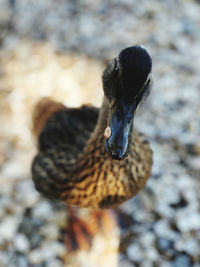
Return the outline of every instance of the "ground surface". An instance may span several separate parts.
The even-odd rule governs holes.
[[[63,242],[63,230],[66,224],[67,211],[63,205],[47,201],[36,192],[31,181],[30,170],[31,160],[35,152],[35,143],[31,134],[31,112],[34,104],[43,96],[50,96],[72,106],[76,106],[89,102],[99,106],[101,102],[101,74],[104,62],[117,55],[122,48],[136,43],[145,45],[153,59],[153,67],[154,85],[151,96],[138,113],[135,123],[136,127],[147,135],[154,151],[154,164],[152,176],[143,192],[137,197],[131,200],[120,208],[126,214],[133,220],[125,230],[121,224],[121,251],[118,261],[120,266],[172,266],[177,267],[200,266],[200,193],[200,103],[200,52],[199,48],[200,38],[200,1],[171,1],[140,1],[129,0],[121,1],[111,0],[106,2],[90,0],[78,1],[28,0],[0,0],[0,152],[0,266],[17,266],[21,267],[32,266],[64,266],[63,260],[66,252]]]

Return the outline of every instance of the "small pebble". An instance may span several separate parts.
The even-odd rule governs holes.
[[[43,236],[36,231],[33,231],[29,236],[29,237],[31,248],[37,248],[40,244],[43,239]]]
[[[29,250],[30,246],[29,242],[27,238],[24,234],[18,233],[15,237],[14,242],[14,246],[17,251],[22,252],[27,252]]]
[[[134,243],[130,245],[127,250],[127,255],[129,259],[135,262],[141,262],[144,256],[144,254],[142,249],[136,242],[134,245]]]
[[[28,256],[30,263],[35,265],[36,263],[37,265],[42,263],[43,261],[43,259],[40,249],[36,248],[38,249],[31,250]]]
[[[59,227],[58,229],[57,225],[53,224],[50,224],[50,223],[45,226],[47,227],[43,227],[40,232],[41,234],[50,240],[58,240],[59,236]]]
[[[157,243],[158,247],[161,251],[165,251],[173,247],[173,243],[172,241],[165,238],[159,238]]]
[[[176,239],[177,237],[177,233],[171,229],[168,221],[166,220],[160,220],[154,224],[154,230],[157,236],[164,238],[166,238],[172,240]]]
[[[17,251],[13,253],[9,252],[8,253],[7,266],[12,267],[28,267],[28,261],[26,255],[23,253]]]
[[[196,256],[200,255],[200,249],[198,241],[193,238],[191,238],[187,240],[181,239],[177,240],[175,243],[175,248],[179,251],[184,251],[190,255],[196,255]]]
[[[173,256],[176,254],[176,251],[175,251],[173,242],[171,240],[164,238],[158,238],[157,242],[157,246],[160,252],[165,255],[171,258]]]
[[[174,267],[192,267],[192,265],[191,260],[189,256],[184,254],[179,254],[181,255],[177,255],[174,261],[173,261],[171,266]]]
[[[148,249],[147,248],[145,252],[146,252],[144,256],[144,258],[149,260],[151,262],[155,262],[159,259],[159,255],[156,249],[157,248],[155,248],[152,246],[150,247]]]
[[[152,232],[146,231],[148,232],[143,233],[140,238],[140,240],[144,245],[146,247],[151,247],[153,244],[155,240],[155,234]]]
[[[42,201],[36,205],[33,210],[33,216],[41,219],[48,219],[52,214],[53,216],[53,211],[49,202],[47,201]]]
[[[177,213],[177,227],[181,230],[179,231],[185,232],[193,230],[200,230],[200,215],[197,211],[195,212],[189,211],[191,210],[187,210],[182,212]]]
[[[18,223],[18,218],[13,216],[8,216],[3,219],[3,220],[0,224],[0,236],[5,239],[8,240],[12,240],[14,235],[15,235],[17,229]]]

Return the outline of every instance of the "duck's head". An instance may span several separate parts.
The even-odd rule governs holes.
[[[128,156],[130,142],[133,130],[134,114],[140,104],[144,101],[148,94],[149,94],[152,82],[151,74],[152,64],[151,58],[146,50],[140,46],[132,46],[134,47],[129,47],[121,51],[118,57],[110,61],[103,73],[103,78],[102,76],[104,93],[110,105],[110,110],[108,118],[108,126],[105,131],[106,149],[113,159],[122,160]]]

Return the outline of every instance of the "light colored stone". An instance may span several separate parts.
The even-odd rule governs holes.
[[[142,249],[139,245],[140,244],[135,243],[134,245],[134,243],[130,245],[127,250],[127,255],[129,259],[135,262],[141,262],[144,256],[144,253]]]
[[[15,237],[14,242],[14,246],[16,250],[20,252],[24,252],[24,253],[28,251],[30,247],[30,244],[27,238],[24,234],[18,233]]]
[[[149,246],[151,247],[147,247],[149,248],[145,250],[145,253],[144,258],[148,259],[150,262],[157,262],[158,258],[159,260],[159,255],[157,250],[153,246]]]
[[[199,230],[200,228],[200,213],[199,215],[198,211],[193,211],[189,209],[183,211],[178,213],[177,216],[177,225],[180,230],[181,231],[185,232],[193,230]]]
[[[197,255],[195,256],[199,255],[199,245],[198,241],[192,238],[184,240],[186,239],[183,238],[178,240],[175,243],[175,248],[179,251],[185,251],[190,255]]]
[[[11,240],[9,241],[13,240],[13,238],[16,232],[18,224],[18,218],[13,216],[8,216],[4,218],[0,224],[0,236],[6,240]]]
[[[47,219],[48,221],[48,218],[52,216],[53,212],[53,211],[50,204],[47,200],[44,200],[38,203],[37,204],[34,208],[33,211],[33,216],[43,219]]]
[[[59,230],[58,225],[54,224],[52,224],[48,223],[46,226],[41,229],[40,233],[46,237],[47,239],[52,240],[57,240],[59,237]]]
[[[38,264],[42,263],[43,259],[42,254],[40,250],[41,249],[34,249],[32,250],[31,250],[28,256],[29,260],[31,264]]]
[[[154,230],[157,236],[158,235],[159,237],[163,237],[168,239],[172,239],[172,240],[177,238],[177,234],[171,229],[170,230],[169,221],[166,219],[162,219],[160,220],[154,224]]]

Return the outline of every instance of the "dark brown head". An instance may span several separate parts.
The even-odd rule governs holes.
[[[113,159],[121,160],[128,156],[129,146],[131,138],[133,127],[134,114],[139,105],[142,103],[149,94],[152,82],[151,74],[152,64],[151,58],[146,50],[140,46],[132,46],[134,47],[129,47],[121,51],[118,57],[110,61],[105,69],[102,77],[104,93],[110,104],[110,111],[108,123],[108,128],[109,126],[111,131],[110,137],[107,138],[106,143],[106,149]]]

